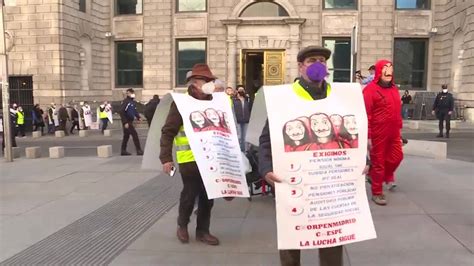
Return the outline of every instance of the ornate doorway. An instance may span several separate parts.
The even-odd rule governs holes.
[[[260,79],[260,85],[274,85],[292,82],[298,73],[297,66],[294,62],[300,46],[300,27],[306,21],[297,15],[296,11],[288,0],[263,1],[253,0],[242,0],[237,4],[229,18],[221,21],[227,27],[227,71],[226,80],[231,87],[240,82],[248,87],[250,74],[252,79]],[[254,68],[253,73],[249,73],[249,68]],[[256,84],[251,86],[255,91]],[[260,69],[256,68],[260,63]]]
[[[239,83],[244,85],[249,94],[252,95],[263,85],[277,85],[285,83],[285,70],[284,66],[285,56],[285,50],[264,50],[245,49],[241,50],[240,75]]]

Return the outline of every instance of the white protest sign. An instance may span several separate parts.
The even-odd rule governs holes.
[[[205,186],[209,199],[224,197],[249,197],[249,193],[244,170],[236,129],[228,96],[223,93],[214,93],[212,101],[202,101],[185,94],[172,93],[172,96],[183,119],[184,129],[195,158]]]
[[[296,94],[291,85],[265,87],[265,97],[268,114],[273,158],[273,172],[285,180],[276,186],[276,206],[279,249],[310,249],[337,246],[375,238],[376,235],[365,191],[365,178],[362,173],[366,164],[367,130],[367,120],[362,93],[359,84],[343,83],[334,83],[328,98],[316,101],[303,99]]]

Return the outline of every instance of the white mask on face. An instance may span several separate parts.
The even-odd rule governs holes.
[[[212,94],[215,90],[215,86],[214,82],[210,81],[212,82],[205,83],[202,87],[202,90],[204,94],[208,94],[208,95]]]
[[[448,91],[448,89],[443,89],[442,91],[443,93],[447,93]]]
[[[136,96],[134,93],[130,95],[130,96],[133,100]]]

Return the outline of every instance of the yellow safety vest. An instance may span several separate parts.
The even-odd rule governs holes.
[[[176,148],[176,155],[178,164],[180,164],[190,162],[194,162],[195,158],[193,153],[189,144],[189,141],[185,133],[184,126],[181,126],[178,133],[175,137],[174,140],[174,144]]]
[[[292,87],[294,92],[300,97],[306,100],[314,100],[310,94],[300,85],[298,81],[297,81],[293,83]],[[329,83],[325,83],[327,84],[327,97],[331,92],[331,86]]]
[[[100,112],[100,108],[99,110],[99,118],[101,119],[108,118],[107,111],[106,113],[105,108],[103,112]]]
[[[17,124],[19,125],[23,125],[24,123],[24,113],[22,112],[17,112]]]

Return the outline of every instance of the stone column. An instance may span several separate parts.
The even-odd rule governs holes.
[[[236,83],[237,63],[236,57],[237,55],[237,40],[227,40],[228,47],[227,56],[228,56],[227,61],[227,74],[226,81],[228,86],[233,86],[231,87],[235,88],[237,84]]]
[[[294,78],[295,78],[299,75],[298,72],[298,68],[296,62],[296,58],[300,48],[300,42],[301,38],[300,33],[300,27],[305,21],[305,19],[295,18],[288,18],[290,19],[285,19],[286,24],[290,27],[290,34],[289,38],[290,44],[289,58],[290,58],[289,62],[290,62],[289,66],[290,80],[286,82],[292,82]]]
[[[294,40],[290,39],[290,62],[295,62],[299,49],[299,40]],[[293,79],[299,76],[298,68],[296,64],[290,64],[290,78]]]
[[[234,87],[238,84],[236,82],[237,68],[237,59],[236,61],[237,53],[237,28],[241,21],[240,19],[230,19],[228,20],[222,20],[222,23],[227,26],[227,72],[226,79],[227,85]]]

